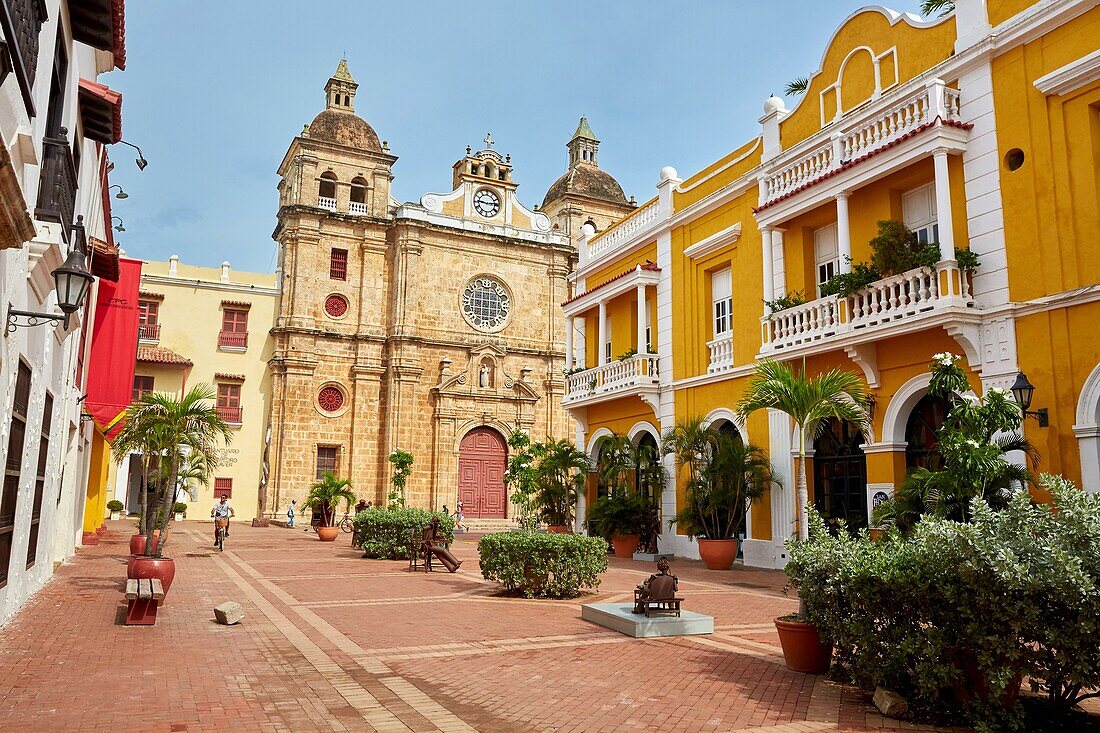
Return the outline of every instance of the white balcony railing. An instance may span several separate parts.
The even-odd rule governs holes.
[[[862,331],[870,335],[892,325],[918,325],[921,318],[949,307],[972,307],[973,299],[967,274],[953,262],[942,262],[933,268],[919,268],[878,281],[849,296],[829,296],[771,314],[762,318],[763,334],[761,353],[770,353],[835,337]]]
[[[566,379],[566,391],[563,403],[568,404],[605,396],[619,396],[641,390],[654,391],[659,384],[658,373],[658,357],[653,354],[638,354],[624,360],[616,360],[602,365],[569,375]]]
[[[653,200],[635,211],[630,216],[591,240],[588,246],[588,258],[594,258],[605,252],[615,248],[624,242],[633,238],[641,231],[648,228],[657,221],[659,209],[657,200]]]
[[[359,202],[351,201],[349,204],[349,213],[353,215],[363,215],[367,214],[367,204],[364,202]]]
[[[318,198],[318,207],[330,211],[335,212],[336,210],[337,202],[335,198],[325,197],[322,196]]]
[[[708,369],[708,373],[717,373],[728,370],[733,367],[733,334],[730,332],[719,336],[719,337],[707,343],[710,355]]]
[[[764,178],[761,204],[769,203],[792,193],[849,162],[886,147],[918,128],[939,118],[945,121],[959,121],[961,101],[957,90],[946,87],[941,79],[933,79],[899,98],[888,95],[882,104],[872,106],[861,114],[857,112],[826,140],[799,145],[779,157]]]

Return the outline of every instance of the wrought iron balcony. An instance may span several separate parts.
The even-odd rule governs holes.
[[[68,242],[74,218],[75,204],[75,195],[77,188],[77,173],[71,146],[67,138],[67,129],[61,128],[59,138],[47,137],[43,139],[43,161],[35,216],[38,220],[59,223],[64,241]]]
[[[566,379],[566,390],[562,405],[569,406],[577,406],[630,395],[636,395],[644,398],[656,394],[659,386],[658,357],[654,354],[637,354],[627,359],[617,360],[569,375]]]

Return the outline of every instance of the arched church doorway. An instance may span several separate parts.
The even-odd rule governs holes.
[[[505,518],[507,513],[507,493],[503,479],[507,458],[506,444],[499,432],[487,427],[479,427],[467,433],[460,443],[459,459],[458,500],[462,502],[464,514],[468,517],[481,518]]]
[[[855,425],[830,418],[824,430],[814,441],[814,505],[827,521],[845,520],[849,528],[853,530],[867,526],[866,491],[866,458],[861,448],[864,438],[861,431]]]

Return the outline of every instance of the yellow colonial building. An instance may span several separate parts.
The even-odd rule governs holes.
[[[134,401],[151,391],[180,395],[198,382],[212,385],[217,393],[216,409],[233,430],[233,441],[223,449],[209,485],[191,484],[189,494],[178,499],[192,507],[188,513],[190,519],[207,518],[217,496],[228,493],[238,518],[246,520],[258,516],[267,477],[265,459],[271,391],[267,363],[273,353],[270,332],[278,305],[278,275],[233,271],[227,261],[218,268],[189,266],[173,256],[166,262],[143,262],[139,305],[139,339],[133,391]],[[141,467],[139,455],[124,457],[113,471],[114,495],[130,513],[140,511]]]
[[[1100,138],[1100,11],[1095,0],[959,0],[947,16],[926,19],[877,7],[854,11],[831,35],[801,97],[790,105],[773,96],[764,103],[758,136],[683,180],[671,166],[661,170],[656,197],[599,234],[587,227],[580,238],[575,297],[565,302],[568,376],[563,404],[577,420],[576,443],[596,459],[601,437],[614,432],[649,442],[686,417],[702,416],[767,449],[783,485],[752,507],[743,544],[745,564],[781,568],[794,523],[793,426],[783,413],[755,415],[744,425],[733,411],[759,358],[804,362],[810,374],[838,366],[862,373],[875,397],[872,435],[862,435],[854,426],[834,424],[809,447],[811,500],[823,513],[865,525],[873,503],[891,493],[910,468],[931,459],[945,405],[927,393],[931,357],[945,351],[962,355],[974,390],[1011,386],[1023,372],[1036,389],[1024,430],[1042,454],[1042,469],[1071,477],[1089,491],[1100,491],[1100,256],[1097,246]],[[871,241],[884,221],[898,222],[940,251],[936,265],[890,274],[852,291],[831,294],[830,279],[872,259]],[[661,549],[697,557],[693,543],[666,528]],[[670,480],[661,495],[666,518],[677,509],[677,482]]]

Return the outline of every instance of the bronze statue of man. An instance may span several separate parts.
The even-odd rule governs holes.
[[[424,528],[420,550],[424,553],[426,570],[430,571],[432,567],[432,556],[436,556],[450,573],[455,573],[462,563],[442,543],[442,539],[439,527],[440,521],[437,516],[433,516],[429,524]]]
[[[667,559],[662,557],[657,564],[658,573],[652,575],[636,588],[634,613],[645,613],[644,601],[654,601],[669,600],[674,598],[678,589],[678,578],[670,573],[670,565]]]

